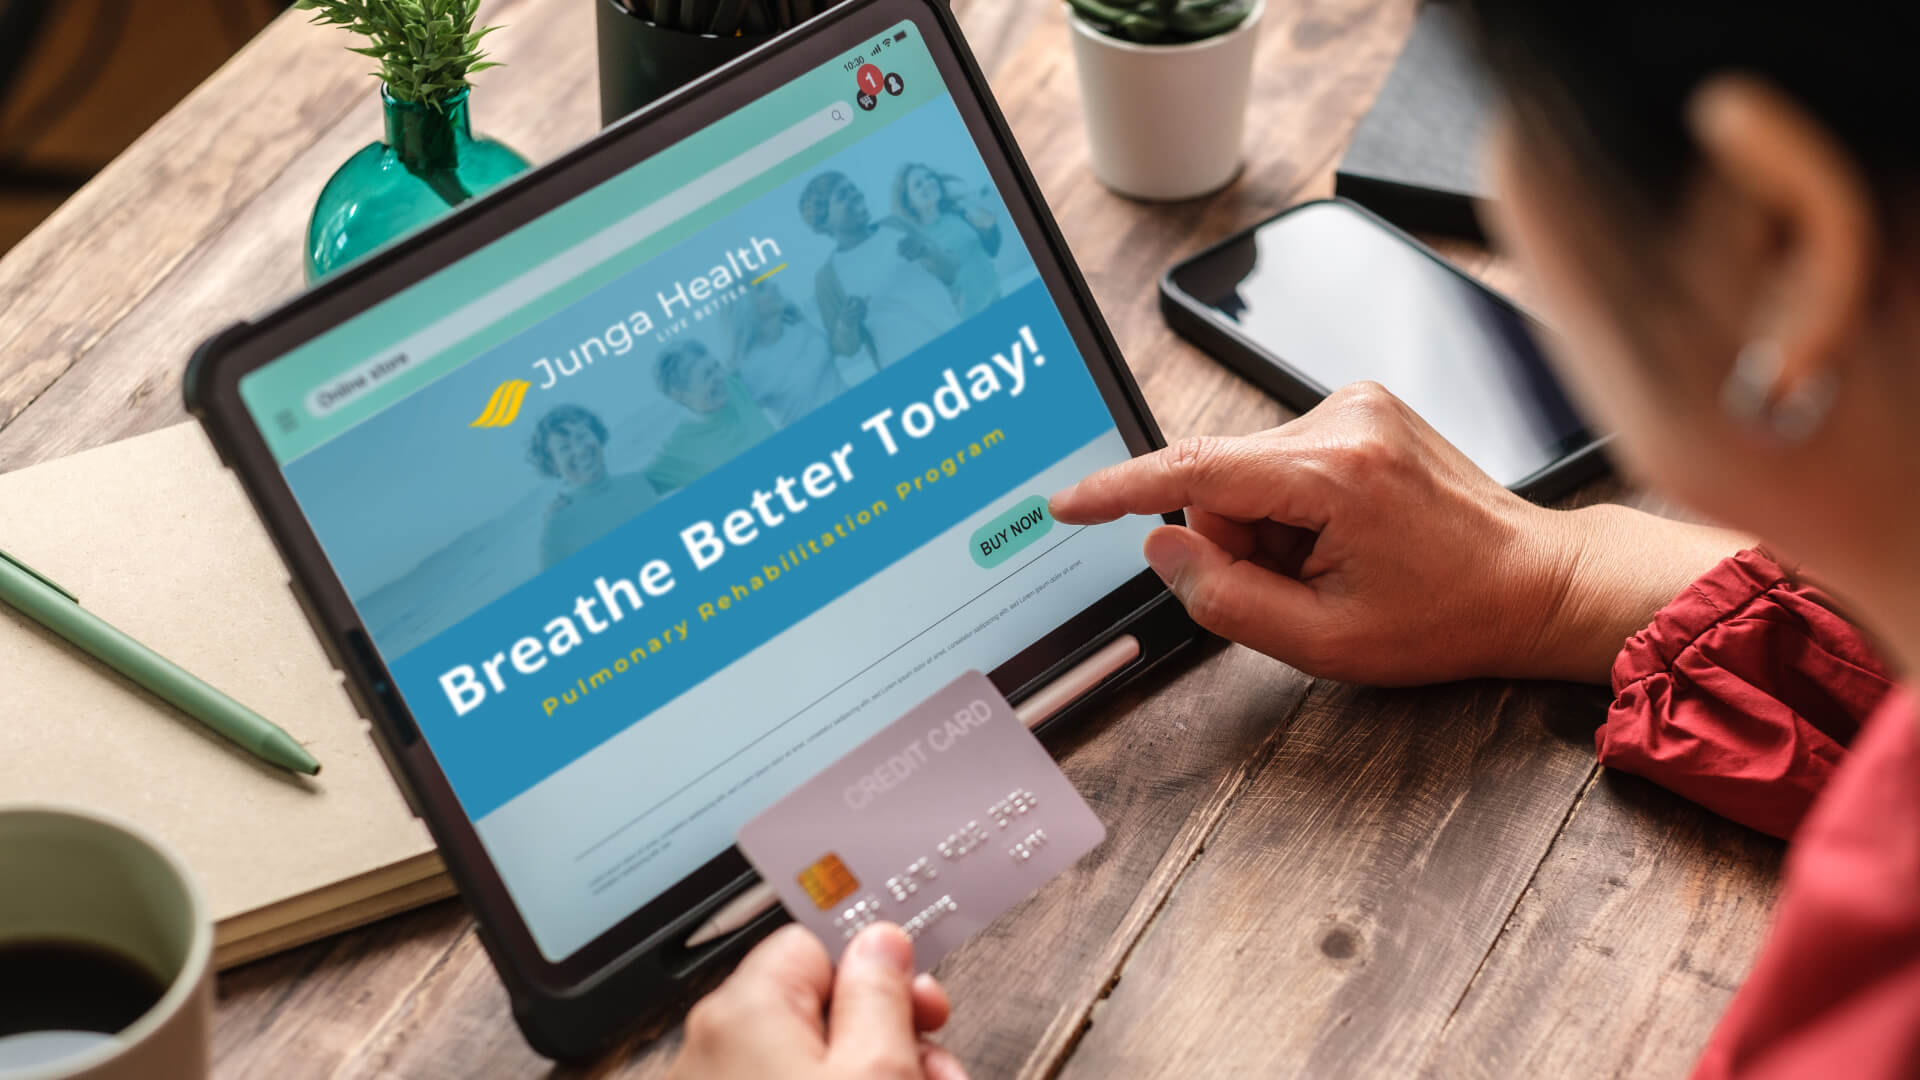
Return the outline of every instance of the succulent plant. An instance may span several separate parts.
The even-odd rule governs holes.
[[[1112,37],[1143,44],[1178,44],[1196,41],[1226,33],[1241,24],[1251,12],[1256,0],[1067,0],[1080,19]]]

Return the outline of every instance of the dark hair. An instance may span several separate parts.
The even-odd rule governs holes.
[[[1920,173],[1920,145],[1904,118],[1904,105],[1914,99],[1912,62],[1907,55],[1920,31],[1920,9],[1900,4],[1874,5],[1868,10],[1687,0],[1605,4],[1536,0],[1467,0],[1465,6],[1483,57],[1513,106],[1513,114],[1524,137],[1563,150],[1596,192],[1624,198],[1631,209],[1656,212],[1673,207],[1698,160],[1685,126],[1687,101],[1702,82],[1717,73],[1745,72],[1772,84],[1818,119],[1857,160],[1886,208]]]
[[[847,182],[846,175],[837,171],[827,171],[815,176],[805,185],[799,198],[799,211],[801,219],[816,232],[825,232],[832,198],[841,185]]]
[[[672,397],[676,389],[684,388],[692,366],[696,361],[709,355],[709,350],[700,341],[689,339],[670,346],[661,352],[657,358],[655,372],[658,387],[663,394]]]
[[[603,445],[609,436],[605,425],[593,412],[577,405],[563,404],[555,407],[542,417],[531,434],[527,458],[542,475],[555,478],[561,475],[547,448],[548,437],[570,424],[584,424]]]

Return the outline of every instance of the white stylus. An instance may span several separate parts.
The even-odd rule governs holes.
[[[1056,714],[1142,654],[1140,644],[1135,636],[1127,634],[1119,636],[1021,703],[1014,711],[1029,730]],[[685,939],[685,947],[697,947],[744,928],[756,918],[779,903],[771,885],[761,881],[724,904]]]

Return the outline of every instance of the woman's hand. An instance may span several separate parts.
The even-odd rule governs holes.
[[[867,310],[865,298],[855,296],[843,298],[829,331],[830,344],[836,354],[851,356],[858,352],[863,342],[863,334]]]
[[[848,296],[839,309],[836,328],[844,332],[857,333],[864,324],[867,312],[867,301],[863,296]]]
[[[1404,685],[1480,676],[1547,677],[1604,683],[1620,645],[1678,592],[1721,558],[1744,546],[1735,535],[1607,505],[1567,513],[1533,506],[1495,483],[1413,412],[1375,383],[1344,387],[1296,422],[1247,437],[1195,438],[1096,473],[1053,497],[1052,511],[1061,522],[1089,523],[1187,508],[1189,525],[1157,528],[1145,541],[1146,558],[1202,626],[1317,675],[1378,685]]]
[[[896,926],[884,924],[867,928],[850,943],[836,973],[822,945],[804,928],[787,925],[756,947],[724,983],[692,1008],[685,1023],[685,1041],[669,1073],[671,1080],[760,1080],[771,1077],[831,1080],[967,1080],[955,1057],[919,1037],[944,1025],[951,1007],[944,991],[931,976],[912,974],[912,944]]]
[[[931,241],[926,235],[917,229],[909,229],[907,233],[898,243],[898,252],[904,260],[917,262],[945,284],[951,285],[957,271],[956,261]]]
[[[916,231],[910,231],[897,242],[897,253],[904,259],[910,261],[919,261],[931,256],[930,247],[924,236]]]

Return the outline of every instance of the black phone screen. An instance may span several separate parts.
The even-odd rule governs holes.
[[[1297,207],[1178,266],[1169,275],[1170,285],[1207,310],[1204,314],[1248,355],[1222,356],[1293,406],[1305,409],[1339,385],[1371,379],[1385,385],[1500,483],[1517,487],[1592,440],[1548,368],[1541,347],[1543,326],[1416,243],[1348,204],[1328,201]]]

